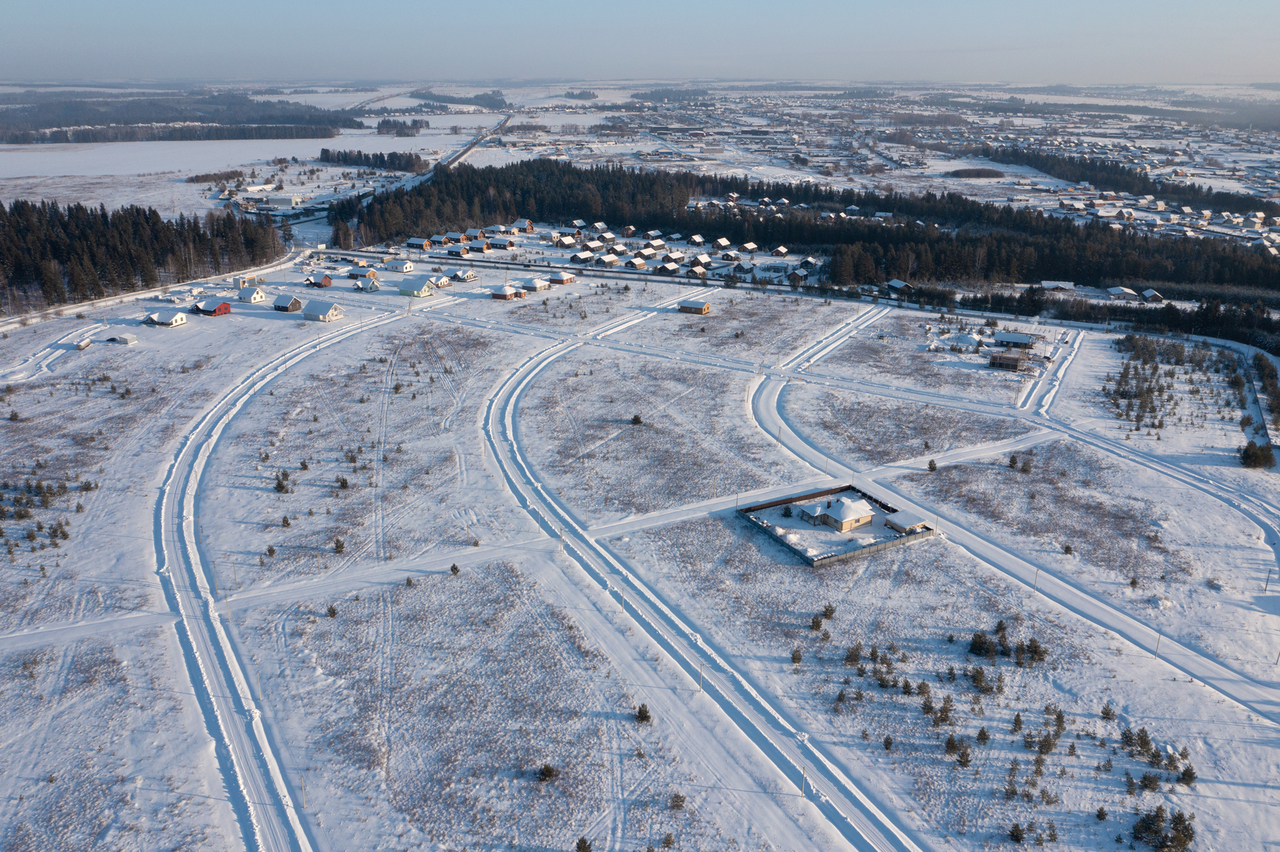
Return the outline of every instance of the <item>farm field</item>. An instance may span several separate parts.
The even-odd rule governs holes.
[[[598,849],[986,849],[1004,844],[1013,824],[1051,848],[1110,848],[1157,806],[1191,815],[1204,848],[1256,848],[1280,831],[1269,786],[1237,787],[1275,774],[1276,689],[1280,626],[1273,593],[1280,525],[1273,473],[1228,466],[1253,402],[1247,364],[1214,348],[1152,370],[1091,329],[1046,329],[1036,372],[1003,374],[971,350],[991,331],[892,305],[592,274],[522,299],[492,299],[511,270],[475,263],[476,278],[410,299],[399,285],[432,274],[433,258],[403,276],[376,262],[380,290],[355,290],[349,259],[292,259],[253,277],[264,299],[247,303],[222,279],[37,322],[0,322],[0,703],[11,723],[0,738],[0,849],[84,849],[88,837],[121,848],[340,849],[572,849],[581,837]],[[851,484],[926,520],[940,535],[815,570],[736,515],[734,508]],[[277,297],[337,306],[325,313],[274,310]],[[179,310],[187,322],[169,329],[140,323],[156,310]],[[188,311],[207,297],[231,304],[221,317]],[[675,310],[689,297],[712,303],[706,316]],[[337,283],[323,290],[303,284],[321,266]],[[1139,374],[1154,386],[1127,410]]]

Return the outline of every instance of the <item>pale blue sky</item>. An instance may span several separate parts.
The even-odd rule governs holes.
[[[317,0],[186,2],[182,0],[50,0],[12,3],[0,29],[0,78],[9,80],[126,79],[309,80],[423,80],[687,78],[979,81],[1046,83],[1236,83],[1280,81],[1280,3],[1275,0],[1062,0],[975,0],[963,3],[940,0],[797,0],[787,3],[760,0],[600,3],[553,0],[492,0],[477,4],[390,0],[360,3]]]

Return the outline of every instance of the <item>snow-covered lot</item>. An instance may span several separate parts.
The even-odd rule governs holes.
[[[918,311],[654,279],[632,282],[584,274],[576,283],[505,302],[490,297],[508,273],[477,265],[477,279],[410,300],[393,285],[374,293],[304,289],[302,265],[263,272],[266,300],[172,329],[138,325],[155,298],[4,329],[0,342],[0,679],[1,848],[568,849],[585,836],[599,849],[675,848],[970,850],[1003,844],[1012,824],[1063,848],[1109,848],[1155,805],[1196,814],[1197,848],[1256,848],[1280,832],[1273,814],[1279,630],[1273,584],[1280,527],[1275,473],[1233,467],[1242,413],[1262,413],[1222,359],[1176,368],[1158,411],[1127,412],[1108,393],[1124,366],[1108,335],[1051,334],[1039,372],[1015,375],[987,369],[974,329]],[[847,484],[855,473],[859,489],[943,520],[941,537],[816,571],[733,513],[734,506]],[[328,324],[270,308],[277,295],[335,302],[344,315]],[[676,311],[687,297],[711,301],[706,316]]]

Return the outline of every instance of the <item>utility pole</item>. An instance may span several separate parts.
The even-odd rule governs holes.
[[[703,668],[704,664],[700,663],[699,688],[699,692],[702,693],[703,691],[703,682],[704,678],[703,673]]]

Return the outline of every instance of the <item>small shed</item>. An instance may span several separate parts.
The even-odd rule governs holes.
[[[137,344],[137,336],[131,333],[120,333],[116,335],[108,338],[108,342],[113,342],[128,346]]]
[[[710,313],[710,302],[703,300],[683,300],[678,303],[678,312],[702,315],[706,315]]]
[[[297,312],[301,310],[302,306],[302,302],[296,297],[286,294],[277,297],[273,303],[273,309],[282,312]]]
[[[909,534],[922,531],[929,528],[927,520],[911,512],[901,510],[885,517],[885,523],[892,529],[903,534]]]
[[[331,322],[341,318],[343,314],[342,308],[336,304],[326,301],[312,300],[307,302],[302,311],[303,319],[322,322]]]
[[[265,301],[265,294],[260,288],[254,287],[250,287],[240,291],[239,296],[240,301],[252,304],[257,304]]]

